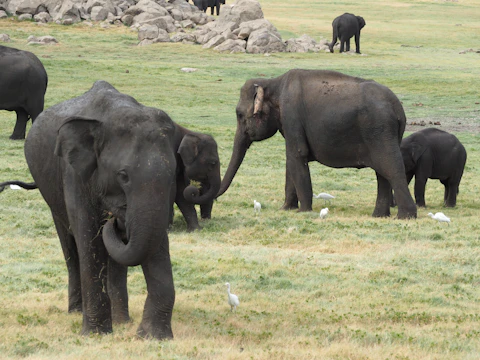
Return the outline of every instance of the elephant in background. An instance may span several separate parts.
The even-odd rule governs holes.
[[[206,12],[207,8],[210,7],[211,11],[211,15],[214,15],[214,7],[216,10],[216,16],[220,15],[220,6],[221,4],[225,4],[225,0],[193,0],[194,5],[199,9],[202,11]]]
[[[361,17],[348,13],[344,13],[346,14],[341,15],[334,19],[332,23],[333,31],[333,37],[332,41],[329,45],[330,52],[333,53],[334,49],[333,48],[337,42],[337,39],[340,39],[340,53],[346,51],[350,51],[350,39],[355,35],[356,53],[360,54],[360,31],[366,24],[365,20]]]
[[[44,99],[48,83],[48,79],[46,71],[42,63],[33,53],[3,46],[0,45],[0,110],[15,111],[17,116],[16,123],[10,140],[25,139],[26,129],[26,125],[29,119],[33,122],[44,109]]]
[[[259,78],[247,80],[241,89],[239,101],[236,108],[237,126],[231,160],[224,176],[218,196],[222,195],[229,187],[249,148],[253,141],[260,141],[271,137],[279,130],[286,141],[286,177],[284,209],[297,209],[300,201],[300,211],[312,211],[312,187],[308,163],[315,160],[327,166],[338,168],[350,167],[357,168],[370,167],[376,171],[378,189],[374,217],[385,217],[390,215],[390,206],[391,187],[395,190],[399,206],[398,219],[416,217],[416,207],[408,189],[400,146],[406,123],[404,111],[400,102],[390,89],[373,81],[354,77],[333,71],[293,69],[274,79]]]
[[[415,175],[415,181],[414,192],[416,204],[421,207],[425,207],[425,189],[428,178],[437,179],[445,186],[444,199],[444,206],[449,207],[456,207],[456,198],[459,191],[459,186],[463,173],[467,157],[466,149],[455,136],[439,129],[431,128],[426,129],[416,132],[403,139],[400,147],[405,167],[407,181],[409,184]]]
[[[221,182],[220,167],[217,144],[212,136],[196,132],[191,131],[179,125],[174,123],[175,128],[173,146],[177,156],[176,191],[175,202],[182,213],[186,221],[188,231],[200,229],[195,208],[195,204],[200,204],[202,219],[210,219],[214,199],[220,187]],[[194,180],[201,183],[201,189],[199,190],[195,187],[190,185],[190,180]],[[171,221],[173,221],[173,210],[172,208]]]
[[[167,231],[176,190],[176,153],[173,146],[175,127],[169,116],[161,110],[144,106],[131,97],[119,92],[107,82],[98,81],[85,94],[53,106],[41,113],[31,128],[25,143],[25,156],[34,181],[50,208],[64,254],[69,274],[69,311],[83,311],[82,334],[112,332],[112,322],[128,322],[127,266],[141,265],[146,280],[148,293],[143,312],[143,318],[137,332],[140,337],[172,338],[171,319],[175,297]]]

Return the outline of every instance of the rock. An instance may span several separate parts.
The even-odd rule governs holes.
[[[246,49],[247,53],[266,53],[281,52],[285,51],[285,47],[286,47],[281,38],[280,38],[275,34],[271,32],[267,29],[263,28],[255,31],[251,33],[248,39]]]
[[[314,39],[307,35],[303,35],[299,38],[295,39],[290,39],[286,41],[286,47],[285,51],[288,52],[303,52],[303,53],[311,51],[319,51],[319,47],[317,47],[317,44]]]
[[[138,39],[141,41],[145,39],[150,39],[152,40],[158,37],[159,32],[159,28],[155,25],[151,25],[145,24],[139,28],[138,35]]]
[[[225,41],[225,39],[223,35],[216,35],[203,45],[203,48],[208,49],[206,48],[211,48],[215,47],[219,45]]]
[[[185,67],[186,68],[181,68],[180,70],[187,73],[195,72],[199,69],[195,68],[191,68]]]
[[[264,15],[258,0],[238,0],[232,5],[226,5],[222,6],[222,11],[218,18],[217,22],[234,22],[238,25],[243,22],[264,18]]]
[[[158,34],[157,38],[154,39],[154,43],[163,42],[170,42],[171,40],[169,35],[167,31],[159,28],[158,30]]]
[[[19,16],[18,15],[18,20],[21,21],[25,21],[32,20],[32,14],[26,13],[24,14],[23,14]]]
[[[7,13],[3,10],[0,10],[0,19],[6,18],[8,17]]]
[[[93,21],[101,21],[106,20],[109,13],[106,8],[105,8],[101,6],[95,6],[91,8],[91,14],[90,14],[92,22]]]
[[[28,45],[33,44],[55,44],[59,42],[52,36],[48,36],[50,35],[38,37],[32,35],[27,38]]]
[[[141,0],[135,5],[144,12],[152,14],[155,17],[165,16],[169,16],[169,14],[167,10],[156,2],[149,0]]]
[[[74,23],[72,19],[70,18],[66,18],[68,19],[63,19],[61,22],[62,25],[72,25]]]
[[[155,42],[151,39],[145,39],[141,41],[138,45],[139,46],[144,46],[153,44]]]
[[[0,42],[10,42],[10,38],[9,35],[5,34],[0,34]]]
[[[45,12],[40,12],[34,16],[34,19],[36,22],[45,23],[52,21],[52,18],[49,13]]]
[[[180,10],[175,8],[171,10],[170,13],[173,19],[177,21],[181,21],[185,19],[183,12]]]
[[[72,19],[73,22],[78,22],[81,20],[79,6],[71,1],[72,0],[65,0],[62,4],[59,10],[55,16],[54,17],[55,21],[68,18]]]
[[[171,38],[171,41],[174,42],[195,42],[196,38],[194,37],[196,36],[191,33],[180,33],[182,32],[174,34]]]
[[[88,0],[86,4],[84,7],[87,12],[87,13],[91,13],[93,8],[96,7],[100,7],[104,8],[107,12],[108,13],[116,14],[115,6],[112,1],[108,0]]]
[[[128,14],[121,17],[121,19],[122,23],[127,26],[131,26],[133,23],[134,17],[132,15]]]
[[[144,12],[141,8],[135,5],[128,8],[128,9],[124,11],[124,14],[127,15],[136,16]]]
[[[235,40],[231,39],[228,39],[221,44],[215,47],[214,50],[222,52],[237,53],[245,53],[246,51],[246,41],[244,40],[239,39]]]
[[[241,23],[237,30],[235,32],[239,39],[247,39],[253,31],[255,31],[264,28],[268,29],[270,32],[274,33],[279,37],[281,37],[277,30],[268,20],[264,19],[258,19]]]
[[[184,20],[180,22],[181,27],[184,28],[193,28],[195,27],[195,23],[194,23],[190,20]]]

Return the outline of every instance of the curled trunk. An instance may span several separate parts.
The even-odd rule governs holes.
[[[220,169],[219,164],[214,171],[212,171],[207,181],[203,183],[204,189],[208,189],[201,196],[198,188],[192,185],[186,187],[183,193],[184,198],[188,201],[195,204],[202,205],[206,204],[214,200],[220,188],[221,182]]]

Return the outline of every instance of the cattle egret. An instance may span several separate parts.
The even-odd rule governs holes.
[[[10,187],[12,190],[18,190],[22,189],[21,187],[17,185],[11,184]]]
[[[255,214],[260,214],[261,208],[261,203],[256,201],[255,199],[254,201],[254,210]]]
[[[326,202],[323,203],[326,203],[328,201],[330,204],[330,200],[335,198],[334,196],[327,193],[320,193],[317,195],[313,194],[313,197],[317,199],[321,198],[322,199]]]
[[[239,300],[237,295],[231,293],[230,290],[230,285],[228,282],[224,284],[227,288],[228,299],[228,303],[231,307],[231,311],[233,312],[235,311],[237,306],[239,306]]]
[[[438,221],[439,222],[445,222],[450,223],[450,218],[446,216],[443,212],[438,212],[434,214],[430,213],[428,213],[428,217],[429,216],[433,219]]]
[[[329,210],[328,208],[325,208],[321,210],[320,213],[320,217],[321,219],[325,219],[327,217]]]

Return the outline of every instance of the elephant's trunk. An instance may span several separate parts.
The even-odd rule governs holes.
[[[246,133],[239,127],[237,127],[237,131],[235,136],[234,145],[230,162],[227,170],[221,184],[217,197],[221,196],[229,187],[245,156],[247,150],[250,146],[252,142]]]
[[[203,194],[199,196],[199,190],[193,186],[189,186],[185,189],[183,194],[185,199],[190,202],[196,204],[203,205],[213,201],[217,194],[220,188],[221,182],[220,168],[220,164],[218,163],[215,170],[211,172],[209,176],[207,181],[203,183],[203,187],[208,190]]]
[[[135,214],[134,219],[129,220],[126,225],[126,229],[128,242],[125,244],[122,240],[120,232],[114,218],[108,220],[104,226],[102,233],[105,246],[108,252],[113,259],[120,264],[126,266],[134,266],[142,264],[162,243],[162,239],[166,234],[166,230],[168,226],[168,214],[165,216],[161,216],[162,211],[153,210],[147,211],[132,211]]]

